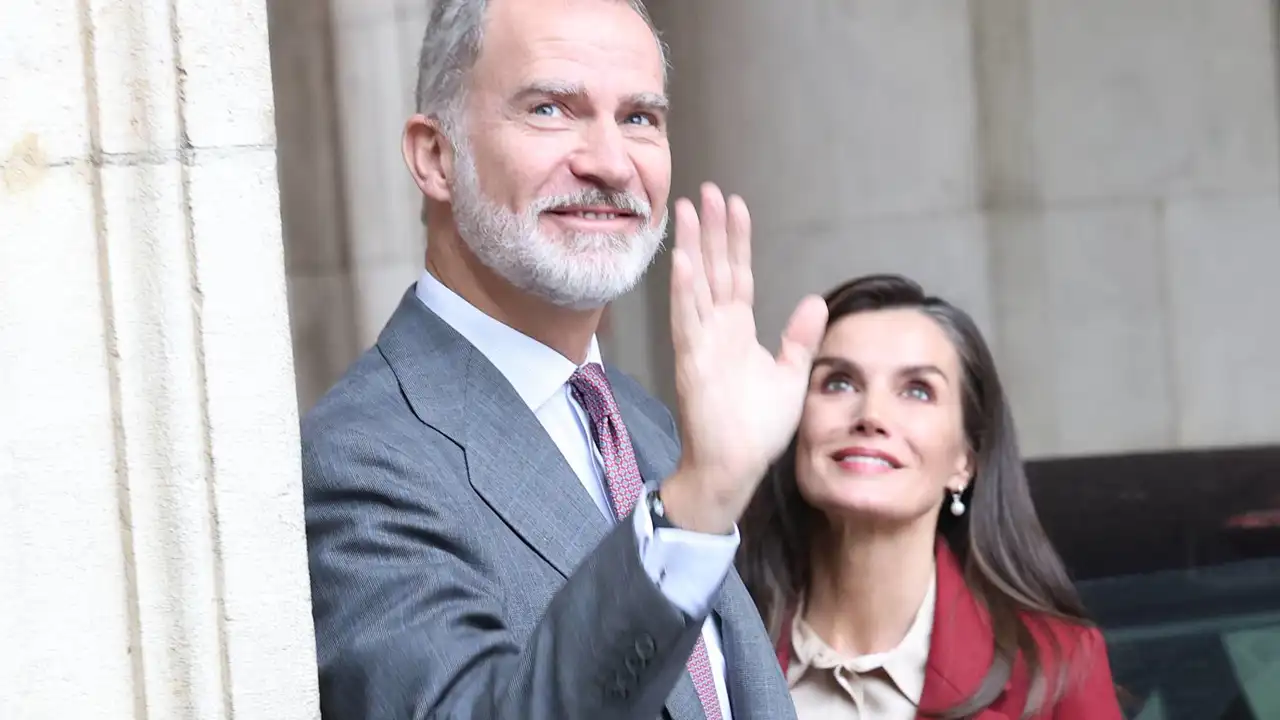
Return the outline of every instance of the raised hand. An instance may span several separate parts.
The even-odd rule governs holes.
[[[672,522],[687,529],[708,532],[728,532],[741,514],[771,461],[782,453],[797,428],[814,355],[825,330],[827,311],[821,297],[807,296],[795,310],[783,334],[778,355],[771,354],[758,341],[753,310],[754,283],[751,269],[750,218],[744,201],[735,195],[726,202],[717,186],[707,184],[702,187],[702,218],[687,199],[677,200],[671,291],[671,321],[683,446],[680,470],[663,488],[662,496]]]

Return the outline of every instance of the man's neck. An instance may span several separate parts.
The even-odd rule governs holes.
[[[603,311],[599,309],[582,311],[563,308],[514,287],[491,271],[462,246],[459,237],[444,238],[432,231],[426,256],[426,269],[447,288],[487,315],[558,352],[574,363],[579,365],[586,361],[592,338],[596,333]]]

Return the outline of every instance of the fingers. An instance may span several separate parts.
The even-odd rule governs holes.
[[[692,262],[683,248],[675,247],[672,252],[670,319],[673,347],[678,355],[690,346],[692,336],[700,325],[699,313],[693,288],[695,271]]]
[[[689,263],[687,282],[681,286],[677,286],[673,267],[672,302],[673,308],[677,302],[676,293],[681,292],[687,293],[699,317],[706,317],[712,310],[713,304],[711,291],[708,284],[703,259],[700,222],[691,202],[683,197],[675,202],[675,248],[679,253],[673,252],[672,260],[674,265],[676,256],[682,254]]]
[[[745,202],[741,197],[734,195],[728,199],[728,257],[732,279],[732,296],[735,301],[749,305],[753,304],[754,283],[751,265],[751,218]]]
[[[811,295],[804,298],[793,313],[783,333],[777,360],[780,365],[785,365],[803,374],[806,382],[814,359],[824,335],[828,316],[827,306],[821,297]]]
[[[725,303],[731,298],[733,291],[733,274],[729,264],[728,253],[728,238],[725,200],[719,188],[713,183],[704,183],[701,187],[702,218],[701,223],[701,235],[703,258],[708,283],[713,301],[717,304]]]

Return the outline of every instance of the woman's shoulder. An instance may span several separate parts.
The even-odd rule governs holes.
[[[1065,618],[1041,612],[1028,611],[1021,614],[1024,621],[1042,652],[1047,648],[1054,657],[1044,659],[1048,662],[1065,661],[1074,664],[1078,662],[1091,663],[1095,661],[1098,653],[1105,653],[1105,641],[1101,630],[1090,622]]]

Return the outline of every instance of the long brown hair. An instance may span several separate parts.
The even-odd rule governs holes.
[[[1060,559],[1047,538],[1034,508],[1016,438],[1013,419],[990,351],[975,323],[965,312],[939,298],[927,295],[917,283],[898,275],[873,275],[852,280],[825,295],[829,313],[828,328],[849,314],[910,307],[928,315],[946,331],[959,356],[964,374],[962,407],[964,432],[975,461],[975,475],[962,497],[970,510],[959,517],[942,511],[936,529],[962,565],[967,588],[990,615],[994,638],[994,660],[977,692],[953,708],[925,710],[935,717],[951,719],[974,716],[1000,697],[1018,658],[1025,664],[1032,681],[1025,718],[1045,706],[1048,685],[1042,652],[1054,654],[1058,670],[1051,704],[1065,693],[1068,665],[1052,631],[1039,633],[1049,647],[1040,647],[1030,625],[1050,617],[1090,626],[1082,603]],[[773,466],[743,516],[737,566],[775,643],[787,629],[781,626],[811,582],[814,536],[825,520],[801,496],[795,480],[796,441]]]

